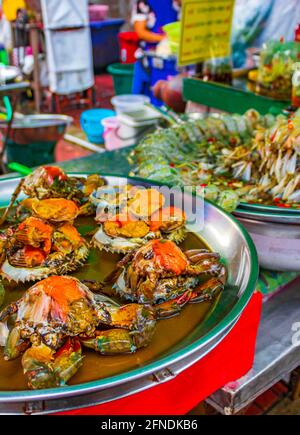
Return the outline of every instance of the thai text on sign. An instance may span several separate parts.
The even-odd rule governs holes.
[[[179,54],[179,65],[186,65],[201,62],[213,58],[221,58],[229,56],[231,51],[230,43],[233,11],[234,5],[234,0],[183,0],[182,21],[181,40]]]

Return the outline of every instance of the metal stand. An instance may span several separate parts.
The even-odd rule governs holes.
[[[292,372],[292,398],[295,400],[300,397],[300,345],[296,346],[293,339],[295,336],[295,326],[300,320],[300,279],[298,278],[280,293],[269,300],[264,304],[261,322],[259,330],[256,348],[256,353],[253,368],[246,376],[230,384],[219,390],[207,399],[207,403],[222,414],[233,415],[240,413],[259,396],[268,390],[281,380],[287,378]]]
[[[4,157],[7,144],[10,135],[14,117],[15,110],[19,99],[20,94],[30,86],[26,81],[21,83],[15,83],[7,85],[0,86],[0,97],[6,96],[7,97],[11,97],[11,115],[9,121],[7,122],[7,126],[5,135],[2,146],[2,149],[0,153],[0,174],[4,174],[7,173],[6,167],[4,161]]]

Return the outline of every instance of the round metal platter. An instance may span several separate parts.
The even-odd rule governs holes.
[[[44,413],[55,412],[102,403],[126,396],[151,387],[172,378],[211,351],[228,333],[234,325],[247,305],[255,289],[259,270],[256,249],[250,237],[244,228],[239,222],[222,210],[208,202],[204,202],[203,210],[204,224],[192,230],[204,240],[214,251],[219,252],[227,268],[228,276],[226,288],[203,321],[199,323],[193,331],[181,341],[153,360],[136,369],[96,381],[53,389],[30,391],[0,391],[0,413]],[[141,179],[111,176],[102,174],[110,185],[122,185],[127,183],[147,187],[158,187],[162,185]],[[0,180],[0,206],[6,206],[20,178]],[[195,197],[189,193],[174,190],[174,198],[180,201],[184,201],[185,206],[191,207],[194,203]],[[69,174],[77,176],[85,174]]]
[[[239,209],[246,209],[250,211],[261,213],[271,213],[276,214],[274,213],[280,214],[284,213],[285,214],[289,214],[296,215],[300,216],[300,207],[299,209],[289,208],[284,208],[275,206],[271,206],[260,204],[256,204],[240,202]]]

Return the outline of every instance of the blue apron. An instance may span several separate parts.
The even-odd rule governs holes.
[[[173,6],[172,0],[148,0],[148,3],[154,12],[156,16],[156,22],[153,28],[149,29],[151,31],[158,34],[164,33],[162,27],[167,24],[178,21],[178,12]],[[152,103],[155,100],[152,93],[150,89],[151,83],[151,79],[149,71],[144,67],[141,60],[138,60],[135,65],[135,70],[133,86],[132,90],[135,95],[141,93],[151,97]],[[155,48],[156,44],[147,43],[145,47],[146,50],[153,49]]]
[[[148,3],[154,12],[156,16],[156,22],[153,28],[148,29],[154,33],[160,34],[164,33],[162,27],[170,23],[178,21],[178,11],[175,10],[172,3],[172,0],[148,0]],[[157,44],[146,43],[146,49],[153,49]],[[163,6],[162,4],[163,1]]]

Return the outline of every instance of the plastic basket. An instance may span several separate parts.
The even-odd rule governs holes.
[[[134,74],[134,64],[123,64],[117,63],[119,64],[113,64],[108,67],[108,72],[113,76],[115,95],[132,94],[132,89]]]

